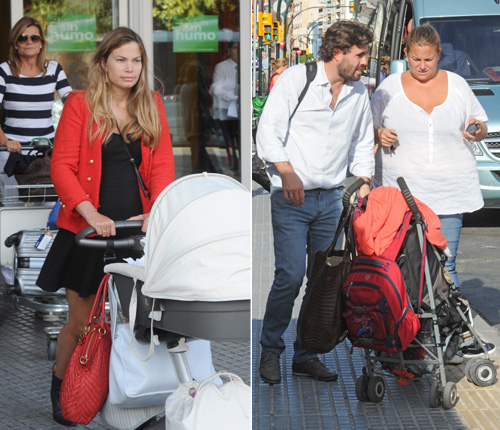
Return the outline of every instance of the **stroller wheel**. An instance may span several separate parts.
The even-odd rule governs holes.
[[[369,376],[367,375],[362,375],[356,380],[356,384],[355,389],[356,395],[359,401],[366,402],[370,401],[369,397],[368,396],[368,388]]]
[[[457,388],[455,383],[451,382],[447,382],[444,388],[443,393],[443,405],[444,409],[450,409],[454,407],[458,400],[458,393]]]
[[[384,397],[385,393],[385,383],[383,378],[379,376],[373,376],[369,378],[368,387],[368,396],[371,402],[378,403],[382,401]]]
[[[431,385],[429,395],[429,403],[431,408],[437,408],[440,406],[439,389],[439,384],[437,380],[434,380]]]
[[[476,363],[476,359],[472,358],[474,359],[469,359],[466,363],[465,367],[464,372],[467,378],[468,382],[473,382],[471,377],[471,373],[470,370],[472,365]]]
[[[491,385],[495,382],[496,378],[496,369],[494,365],[490,360],[482,359],[475,359],[468,369],[467,378],[472,381],[475,385],[483,387]]]
[[[54,360],[56,356],[57,338],[49,338],[47,344],[47,352],[48,360]]]

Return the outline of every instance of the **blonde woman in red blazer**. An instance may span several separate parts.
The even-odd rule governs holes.
[[[120,236],[116,231],[114,221],[126,219],[143,220],[142,232],[146,232],[151,205],[164,188],[174,180],[174,163],[168,123],[160,95],[149,90],[147,78],[147,58],[143,42],[137,34],[128,28],[120,27],[108,33],[98,47],[89,70],[89,84],[86,92],[72,92],[67,100],[56,133],[51,164],[51,177],[62,204],[57,221],[60,228],[36,283],[43,289],[50,292],[65,287],[69,308],[69,319],[59,334],[52,380],[51,393],[54,420],[63,425],[74,425],[62,416],[60,404],[60,388],[67,364],[88,319],[99,283],[103,275],[104,250],[81,247],[75,244],[75,234],[90,224],[101,237]],[[127,149],[133,158],[146,190],[142,189]],[[118,251],[118,257],[133,256],[131,251]]]

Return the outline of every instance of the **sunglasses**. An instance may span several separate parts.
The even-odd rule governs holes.
[[[17,38],[17,42],[20,43],[26,43],[28,40],[29,38],[33,43],[39,42],[43,40],[41,36],[36,34],[30,34],[32,35],[26,34],[22,34]]]

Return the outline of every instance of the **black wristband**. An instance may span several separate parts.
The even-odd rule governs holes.
[[[364,185],[369,185],[367,186],[371,187],[371,183],[372,182],[368,181],[365,180],[363,184]]]

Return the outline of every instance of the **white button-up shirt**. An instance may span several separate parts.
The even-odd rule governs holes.
[[[211,94],[213,95],[214,103],[214,111],[213,118],[222,120],[233,119],[228,116],[228,108],[231,102],[234,102],[238,100],[239,89],[238,78],[238,65],[230,58],[219,63],[215,67],[213,77],[213,83],[211,87]]]
[[[476,161],[470,143],[461,135],[472,117],[482,121],[488,121],[487,115],[465,80],[454,73],[448,72],[448,94],[446,100],[429,114],[406,97],[401,81],[401,74],[392,75],[385,79],[377,89],[372,98],[373,119],[375,128],[384,128],[395,129],[398,137],[394,151],[383,147],[377,151],[374,186],[389,186],[398,187],[396,178],[403,176],[411,193],[428,206],[438,215],[447,215],[475,211],[483,206]]]
[[[302,181],[305,190],[321,188],[330,189],[344,185],[348,169],[352,175],[371,178],[373,170],[373,154],[374,142],[372,118],[369,100],[366,88],[361,82],[346,82],[341,90],[334,111],[330,107],[332,100],[331,87],[326,74],[324,62],[319,62],[316,76],[291,121],[288,120],[297,105],[299,96],[306,84],[306,65],[300,65],[289,68],[282,73],[269,96],[258,124],[257,141],[257,154],[267,163],[267,170],[273,186],[282,187],[281,177],[272,163],[288,161]]]

